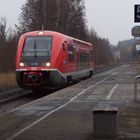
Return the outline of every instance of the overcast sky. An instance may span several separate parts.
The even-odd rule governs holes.
[[[9,26],[9,23],[12,27],[13,26],[18,23],[18,18],[21,11],[21,5],[27,0],[0,0],[0,17],[6,17],[8,24]]]
[[[99,35],[102,37],[108,38],[111,43],[113,44],[117,44],[118,41],[121,40],[132,38],[131,33],[131,28],[135,25],[134,22],[134,5],[136,4],[140,4],[140,1],[138,0],[85,0],[86,8],[86,14],[88,22],[88,26],[91,27],[93,27],[98,34]]]
[[[86,9],[87,23],[89,28],[93,27],[100,37],[108,38],[111,43],[113,44],[117,44],[117,41],[131,38],[131,28],[135,25],[134,22],[134,4],[140,4],[140,1],[138,0],[85,0]],[[18,23],[18,18],[21,11],[20,9],[22,4],[27,0],[0,0],[0,17],[6,17],[7,19],[8,24],[12,25],[13,26]]]

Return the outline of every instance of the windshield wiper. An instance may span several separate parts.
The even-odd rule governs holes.
[[[37,53],[36,49],[37,49],[36,39],[35,38],[34,45],[34,50],[35,54],[34,57],[37,57]]]

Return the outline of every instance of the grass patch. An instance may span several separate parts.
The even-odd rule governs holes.
[[[4,90],[17,87],[16,78],[15,77],[15,73],[0,73],[0,90]]]

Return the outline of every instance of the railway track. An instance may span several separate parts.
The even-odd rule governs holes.
[[[5,96],[0,98],[0,105],[4,103],[7,103],[15,100],[23,97],[29,95],[27,94],[31,94],[31,91],[22,91],[21,89],[20,95],[18,94],[19,95],[15,94],[17,95],[13,95],[9,97],[7,97],[8,95]],[[14,93],[13,92],[13,94],[14,94]]]
[[[13,96],[6,99],[5,97],[5,99],[1,99],[0,102],[0,116],[4,114],[3,113],[7,112],[19,106],[21,106],[25,104],[29,103],[38,99],[45,96],[50,94],[54,92],[55,91],[57,90],[47,90],[47,92],[40,92],[39,94],[35,94],[31,91],[24,91],[20,93],[22,94],[14,96]]]

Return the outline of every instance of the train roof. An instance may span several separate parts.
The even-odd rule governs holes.
[[[67,35],[54,31],[51,31],[46,30],[42,31],[35,31],[24,33],[23,36],[30,36],[43,35],[53,35],[60,36],[67,39],[71,39],[73,43],[80,44],[85,44],[91,46],[92,46],[92,44],[88,42],[84,41],[81,40]]]

